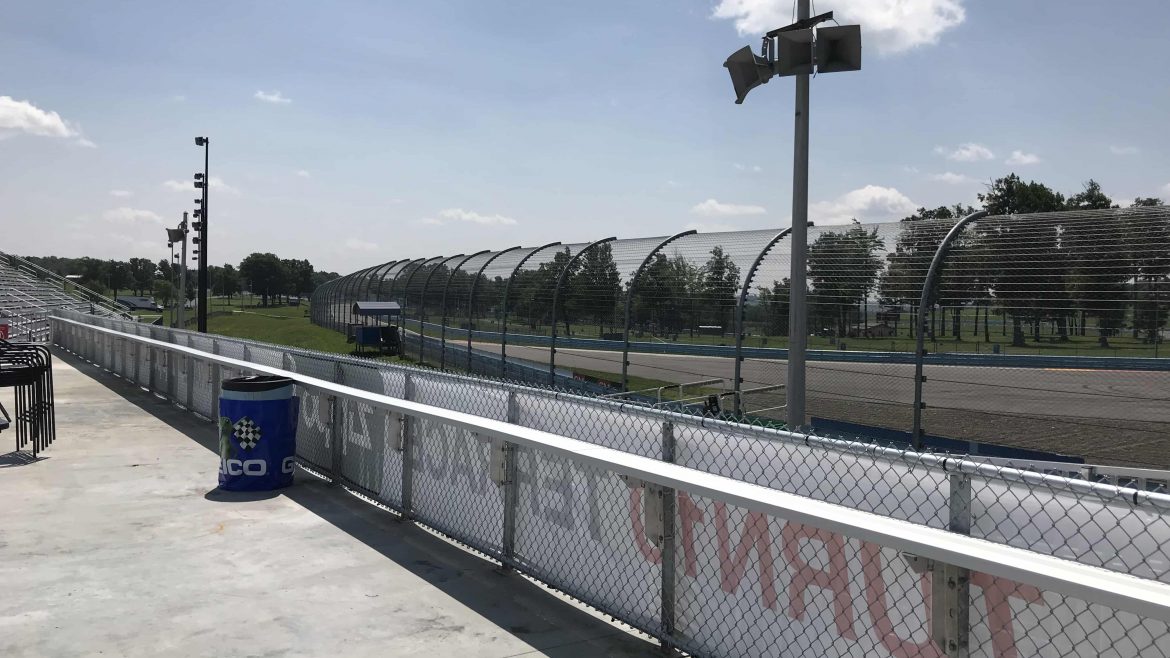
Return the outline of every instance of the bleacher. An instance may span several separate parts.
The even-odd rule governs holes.
[[[46,318],[57,310],[70,310],[109,317],[129,317],[117,307],[114,301],[73,284],[62,277],[39,267],[21,258],[0,252],[0,324],[9,324],[9,336],[12,340],[25,341],[42,341],[48,339],[48,324]]]

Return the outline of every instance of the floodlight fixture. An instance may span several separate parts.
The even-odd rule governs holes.
[[[195,139],[195,146],[205,146],[209,142],[209,138],[205,137],[201,137],[197,136]]]
[[[183,241],[184,234],[183,230],[179,228],[167,228],[168,241],[172,243],[179,242]]]

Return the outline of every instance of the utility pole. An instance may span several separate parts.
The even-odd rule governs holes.
[[[833,20],[833,11],[811,16],[811,0],[798,0],[798,19],[794,24],[765,32],[761,55],[755,55],[750,47],[744,47],[729,56],[724,63],[730,74],[736,95],[736,104],[741,104],[750,90],[769,81],[774,76],[796,76],[795,128],[792,203],[789,333],[786,418],[788,431],[800,431],[806,428],[805,368],[807,344],[807,291],[806,278],[808,226],[809,109],[810,77],[815,72],[819,74],[861,70],[861,34],[859,25],[817,27],[825,21]]]
[[[788,431],[801,431],[805,426],[805,404],[807,332],[806,279],[807,247],[809,143],[809,74],[803,73],[796,76],[794,155],[792,195],[789,331],[786,395],[786,422]],[[798,22],[811,17],[811,0],[798,0]]]
[[[183,220],[180,226],[182,233],[179,292],[178,294],[179,302],[177,312],[177,322],[178,328],[185,329],[185,316],[187,269],[187,254],[188,214],[185,210],[183,214]]]

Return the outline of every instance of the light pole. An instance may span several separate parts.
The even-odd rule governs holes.
[[[210,139],[206,137],[195,137],[195,145],[204,148],[204,172],[194,174],[194,188],[203,190],[201,198],[196,200],[197,208],[194,213],[195,220],[194,226],[198,236],[193,241],[200,246],[198,253],[199,257],[197,308],[197,328],[199,332],[207,333],[208,275],[208,198],[210,185],[209,170],[209,147]]]
[[[792,203],[789,342],[786,390],[787,427],[792,432],[805,428],[805,360],[807,348],[806,272],[807,262],[809,122],[809,74],[859,70],[861,66],[860,26],[852,25],[814,29],[818,25],[833,18],[832,11],[811,17],[810,0],[798,0],[798,18],[797,23],[770,31],[764,35],[761,55],[756,55],[746,46],[732,54],[724,63],[730,74],[736,94],[736,104],[741,104],[750,90],[769,81],[772,76],[796,76],[795,128]]]
[[[174,319],[177,328],[185,328],[186,279],[187,275],[187,245],[188,223],[188,212],[183,212],[183,219],[178,228],[174,229],[167,229],[168,239],[172,245],[176,242],[181,242],[181,252],[179,268],[179,289],[177,294],[178,302]]]

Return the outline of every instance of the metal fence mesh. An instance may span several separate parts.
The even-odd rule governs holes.
[[[502,445],[440,421],[409,417],[400,418],[365,402],[342,395],[335,399],[301,385],[298,455],[305,464],[487,555],[511,565],[631,625],[697,655],[941,656],[930,636],[932,581],[928,568],[893,549],[749,511],[724,501],[665,489],[535,449]],[[964,534],[1170,585],[1170,495],[1006,468],[994,464],[780,431],[619,401],[216,336],[217,352],[283,364],[294,372],[360,389],[508,422],[887,517]],[[1163,622],[972,571],[969,594],[971,655],[1170,656],[1170,633]],[[175,400],[211,417],[217,388],[208,362],[194,356],[176,360]],[[130,341],[102,333],[54,329],[58,345],[100,358],[135,353]],[[210,346],[212,340],[182,331],[149,332],[157,341]],[[140,332],[134,324],[81,316],[69,317],[109,329]],[[220,366],[221,378],[236,369]]]

